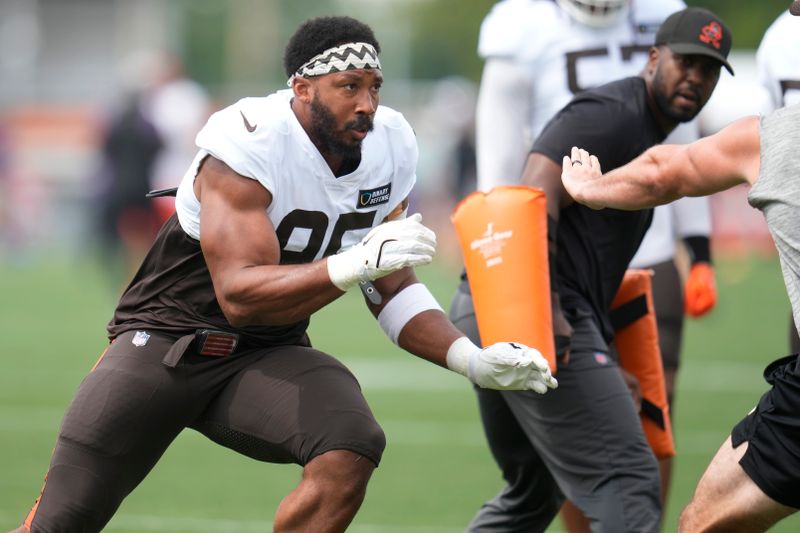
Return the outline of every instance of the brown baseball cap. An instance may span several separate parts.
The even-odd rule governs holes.
[[[656,35],[655,46],[665,45],[675,53],[687,55],[705,55],[717,60],[733,75],[734,71],[727,60],[732,44],[732,38],[728,26],[716,15],[707,9],[694,7],[690,7],[672,14],[662,23]]]

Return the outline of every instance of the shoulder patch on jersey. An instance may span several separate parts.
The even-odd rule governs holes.
[[[389,202],[391,194],[391,182],[376,188],[363,190],[359,190],[356,206],[357,209],[361,209],[371,207]]]

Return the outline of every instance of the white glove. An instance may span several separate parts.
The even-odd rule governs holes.
[[[332,283],[344,292],[360,282],[371,281],[403,268],[430,264],[435,253],[436,237],[433,231],[421,224],[421,214],[417,213],[407,218],[383,223],[373,229],[356,245],[340,253],[328,257],[327,262],[328,273]]]
[[[542,395],[549,389],[554,389],[559,385],[552,375],[547,361],[538,350],[518,343],[501,342],[482,349],[473,344],[467,337],[461,337],[452,344],[447,354],[447,362],[448,368],[468,377],[472,382],[483,388],[502,390],[532,390]]]

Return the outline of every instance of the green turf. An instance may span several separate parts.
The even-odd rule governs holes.
[[[365,503],[350,531],[363,532],[413,531],[439,533],[461,531],[481,503],[501,488],[501,480],[483,441],[473,394],[464,379],[406,355],[389,344],[356,295],[348,295],[313,318],[311,333],[315,345],[340,357],[352,367],[387,434],[388,444],[382,465],[375,473]],[[104,347],[104,326],[113,308],[116,291],[101,270],[91,262],[57,262],[20,266],[0,263],[0,331],[3,347],[0,392],[0,532],[14,527],[24,516],[40,488],[62,412],[82,378]],[[678,387],[676,432],[679,454],[664,531],[675,531],[677,516],[711,456],[737,420],[753,405],[766,386],[760,377],[762,366],[785,351],[789,308],[775,259],[726,260],[718,265],[719,305],[710,317],[688,323],[683,368]],[[106,531],[125,532],[251,532],[268,530],[278,501],[299,480],[299,467],[258,464],[221,448],[187,430],[141,486],[125,502]],[[454,272],[426,266],[419,273],[446,307],[457,282]],[[774,531],[788,532],[800,529],[800,518],[782,522]]]

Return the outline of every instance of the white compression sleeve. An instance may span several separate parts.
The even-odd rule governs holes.
[[[396,344],[400,333],[407,323],[418,314],[427,310],[436,310],[443,311],[441,307],[425,285],[421,283],[415,283],[403,289],[392,298],[387,303],[378,315],[378,322],[388,337]]]

